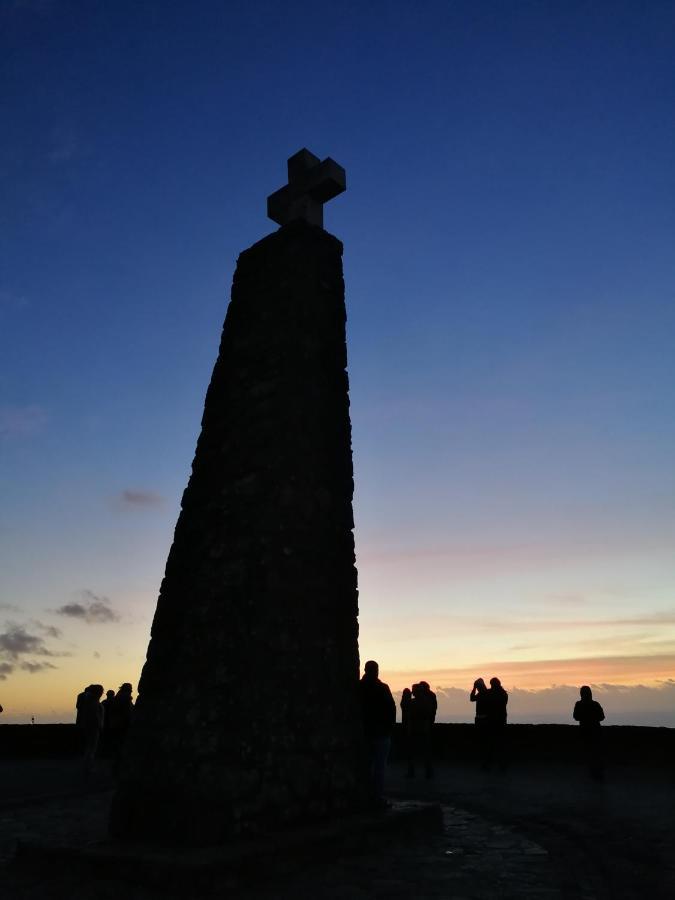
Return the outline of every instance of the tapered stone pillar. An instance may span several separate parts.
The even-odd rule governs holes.
[[[198,844],[211,843],[246,830],[308,820],[353,807],[356,802],[360,720],[358,704],[357,586],[352,528],[352,472],[341,242],[318,227],[298,218],[240,254],[219,352],[206,398],[202,429],[161,587],[133,722],[111,815],[111,832],[118,837],[138,837]]]

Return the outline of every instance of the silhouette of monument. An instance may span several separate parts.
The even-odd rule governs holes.
[[[357,580],[354,552],[352,506],[353,489],[341,242],[322,229],[322,204],[346,189],[344,169],[303,149],[288,160],[289,184],[268,198],[268,215],[282,227],[240,254],[218,356],[206,397],[201,433],[161,587],[135,711],[111,813],[112,835],[206,845],[247,830],[316,818],[354,807],[358,800],[358,759],[360,740]]]

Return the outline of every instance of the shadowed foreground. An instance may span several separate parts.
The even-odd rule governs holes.
[[[197,892],[173,891],[171,883],[156,888],[124,883],[108,873],[75,874],[66,862],[37,865],[34,860],[7,866],[20,844],[36,842],[56,846],[78,846],[103,839],[111,786],[104,771],[86,791],[78,781],[74,761],[1,762],[3,786],[13,785],[11,797],[4,788],[0,808],[0,850],[4,898],[111,898],[122,893],[130,900],[157,900],[161,897],[197,897],[217,894],[259,900],[278,898],[419,898],[464,897],[487,898],[663,898],[675,896],[675,840],[670,830],[675,792],[672,774],[625,767],[611,769],[603,783],[593,783],[582,768],[574,766],[513,766],[509,771],[484,773],[469,765],[441,765],[433,780],[405,778],[401,765],[390,766],[388,780],[391,796],[443,801],[444,827],[443,833],[368,841],[359,848],[348,842],[296,857],[265,859],[261,843],[261,866],[243,879],[224,877]]]

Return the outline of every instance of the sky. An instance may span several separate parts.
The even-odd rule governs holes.
[[[672,2],[477,0],[360,2],[93,0],[0,0],[0,696],[4,721],[72,721],[74,697],[87,683],[138,683],[164,566],[190,467],[238,253],[277,227],[266,216],[266,197],[286,182],[286,159],[303,146],[346,167],[348,189],[325,207],[325,228],[344,242],[362,659],[374,658],[394,691],[424,677],[439,694],[440,719],[470,721],[469,689],[475,677],[498,675],[511,693],[510,721],[567,721],[580,684],[592,684],[611,724],[675,725],[675,254],[675,7]]]

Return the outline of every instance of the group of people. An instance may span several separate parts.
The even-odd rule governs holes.
[[[492,677],[488,688],[483,678],[478,678],[474,683],[469,696],[470,701],[475,704],[475,723],[478,729],[479,753],[482,767],[488,769],[496,759],[503,767],[505,763],[504,732],[507,721],[508,692],[502,687],[499,677]]]
[[[365,747],[365,773],[373,806],[384,807],[388,805],[384,797],[384,777],[396,716],[396,704],[389,686],[379,679],[379,667],[377,661],[371,660],[365,663],[363,676],[360,682],[360,695]],[[437,698],[426,681],[421,681],[402,691],[400,704],[404,751],[406,757],[408,777],[414,777],[417,763],[422,763],[427,778],[433,777],[433,757],[432,734],[437,711]],[[504,768],[506,761],[505,737],[506,733],[508,694],[497,677],[492,677],[487,685],[483,678],[478,678],[474,683],[468,699],[475,704],[475,719],[478,756],[482,768],[489,769],[495,762]],[[600,724],[605,718],[602,706],[594,700],[590,686],[582,686],[573,711],[573,719],[579,723],[591,775],[595,778],[602,777],[602,756],[600,748]]]
[[[133,709],[133,688],[131,683],[123,683],[116,692],[112,690],[105,691],[105,699],[101,701],[105,688],[99,684],[89,684],[76,698],[76,723],[83,736],[83,755],[85,775],[90,775],[94,760],[101,743],[105,754],[112,758],[114,772],[118,767],[122,749],[131,721]]]
[[[437,697],[426,681],[421,681],[410,688],[405,688],[402,692],[400,703],[402,724],[407,765],[407,777],[414,777],[417,762],[422,762],[427,779],[433,776],[432,730],[437,710]]]

